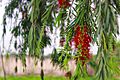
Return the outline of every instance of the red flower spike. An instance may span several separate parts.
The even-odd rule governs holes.
[[[72,5],[67,1],[66,0],[64,8],[66,8]]]
[[[75,34],[73,38],[70,43],[74,42],[75,44],[75,48],[79,49],[83,52],[80,52],[81,56],[79,57],[82,62],[82,65],[84,65],[86,60],[92,59],[91,58],[91,54],[89,53],[90,49],[89,50],[90,44],[90,43],[92,40],[92,38],[87,34],[88,32],[87,26],[85,25],[82,31],[81,27],[78,25],[74,27],[77,28],[75,30]],[[80,46],[81,44],[81,48]],[[84,32],[83,33],[83,31],[84,31]],[[71,44],[71,46],[72,46],[72,45]]]
[[[80,60],[85,60],[85,57],[81,56],[80,55]]]
[[[61,5],[63,4],[64,0],[58,0],[58,4]]]
[[[58,6],[61,8],[66,8],[70,6],[71,6],[71,5],[68,0],[58,0]]]

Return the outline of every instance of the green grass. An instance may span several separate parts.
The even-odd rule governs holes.
[[[9,76],[8,75],[7,80],[40,80],[40,77],[39,76],[35,76],[32,75],[28,76]],[[45,76],[45,80],[66,80],[64,77],[58,76]],[[0,79],[0,80],[4,80],[1,76]]]
[[[32,75],[28,75],[30,76],[9,76],[8,75],[7,80],[41,80],[40,77],[41,76]],[[48,75],[44,77],[46,78],[43,80],[69,80],[67,79],[63,76],[57,76],[51,75],[53,76]],[[86,77],[85,79],[83,78],[82,78],[78,80],[94,80],[94,79],[90,77]],[[4,79],[0,77],[0,80],[4,80]]]
[[[27,76],[9,76],[8,75],[7,80],[41,80],[40,77],[41,76],[34,75],[31,75]],[[43,80],[68,80],[63,76],[47,76],[49,75],[45,76],[45,79]],[[78,79],[81,80],[97,80],[91,77],[87,77],[85,78]],[[114,79],[110,78],[112,79],[107,79],[110,80],[120,80],[120,79]],[[0,77],[0,80],[4,80],[3,77]]]

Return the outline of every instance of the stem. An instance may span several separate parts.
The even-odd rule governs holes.
[[[1,53],[1,58],[3,71],[4,75],[4,80],[8,80],[6,78],[6,74],[4,66],[3,55]]]
[[[44,76],[43,65],[44,53],[44,49],[41,49],[41,80],[44,80]]]
[[[4,80],[8,80],[6,78],[6,74],[4,65],[3,56],[1,52],[1,57],[2,65],[4,76]],[[3,35],[3,51],[2,51],[4,54],[4,32]]]

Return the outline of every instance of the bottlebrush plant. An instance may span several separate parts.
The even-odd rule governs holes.
[[[64,68],[68,70],[68,65],[67,65],[70,59],[73,59],[77,57],[77,61],[75,71],[71,78],[71,80],[80,80],[81,77],[82,79],[81,80],[88,80],[84,78],[88,76],[87,74],[84,75],[86,72],[85,66],[83,66],[89,59],[92,63],[92,59],[90,60],[91,56],[89,50],[90,45],[89,44],[91,41],[95,43],[97,43],[98,49],[98,51],[95,60],[97,63],[95,69],[96,73],[95,76],[95,80],[111,80],[111,77],[113,77],[115,72],[120,72],[118,65],[116,65],[117,60],[113,60],[114,55],[113,46],[114,43],[112,41],[113,38],[116,39],[116,37],[119,33],[119,29],[117,19],[117,17],[120,13],[120,0],[28,0],[10,0],[8,4],[5,8],[5,13],[3,17],[3,44],[4,42],[4,37],[8,28],[9,27],[7,27],[9,23],[6,22],[6,20],[10,19],[14,21],[15,24],[12,25],[10,30],[12,35],[16,38],[14,39],[20,39],[16,41],[21,41],[21,44],[18,46],[21,46],[21,50],[23,54],[26,54],[27,50],[29,50],[29,55],[33,56],[37,58],[41,58],[41,67],[43,66],[43,58],[44,50],[45,46],[50,45],[45,41],[49,41],[49,38],[44,36],[48,36],[44,32],[46,28],[49,28],[52,34],[55,28],[55,30],[59,28],[60,30],[60,35],[59,37],[61,38],[60,42],[60,46],[62,46],[62,49],[55,49],[54,54],[57,50],[59,52],[54,55],[53,56],[52,61],[59,64]],[[72,45],[74,44],[69,45],[69,43],[74,43],[75,48],[74,53],[78,55],[72,55],[72,51],[70,47],[74,46]],[[23,19],[19,19],[18,15],[19,17],[23,11],[26,14]],[[41,74],[41,80],[45,80],[43,78],[44,75]],[[41,73],[42,71],[43,73],[43,68],[41,68]],[[62,39],[63,36],[66,39]],[[21,57],[24,58],[24,55]],[[114,64],[115,66],[113,66],[113,62]],[[15,10],[17,9],[18,11]],[[3,48],[4,50],[4,45]],[[82,66],[81,64],[82,61]]]

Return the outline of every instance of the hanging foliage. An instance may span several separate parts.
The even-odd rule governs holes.
[[[46,31],[47,26],[50,30],[52,34],[54,28],[59,28],[60,30],[60,49],[54,49],[53,53],[51,57],[53,64],[57,64],[58,65],[62,68],[68,70],[68,64],[69,60],[76,60],[76,68],[71,79],[71,80],[84,79],[89,76],[88,75],[86,71],[86,66],[90,63],[92,63],[92,56],[90,53],[90,44],[95,43],[97,43],[98,49],[98,51],[94,62],[96,62],[95,67],[96,72],[95,76],[95,80],[106,80],[112,78],[114,75],[114,73],[118,73],[120,72],[118,66],[112,53],[113,53],[115,46],[114,48],[116,38],[119,33],[119,29],[117,21],[117,17],[120,13],[120,0],[53,0],[35,0],[27,1],[25,2],[21,0],[17,1],[15,0],[11,0],[11,2],[7,5],[5,9],[5,13],[3,23],[4,24],[3,28],[3,32],[5,35],[6,31],[6,24],[7,26],[6,18],[12,18],[15,16],[16,21],[17,21],[19,13],[21,13],[22,17],[22,18],[19,23],[12,28],[11,32],[15,38],[22,36],[23,41],[24,42],[20,45],[25,55],[27,49],[29,49],[29,53],[31,56],[40,57],[43,48],[50,44],[50,39],[48,35],[47,34],[47,29]],[[15,14],[14,13],[14,9],[18,9],[20,11]],[[15,41],[15,48],[17,49],[18,43],[17,45],[17,41]],[[112,64],[113,60],[114,62],[114,67]],[[117,68],[114,72],[113,68]]]

